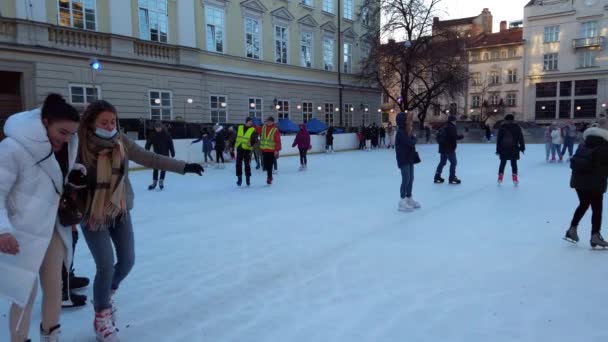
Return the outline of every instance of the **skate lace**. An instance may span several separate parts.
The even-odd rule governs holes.
[[[60,332],[59,329],[56,330],[47,335],[41,335],[41,342],[59,342],[59,336]]]
[[[106,310],[102,315],[96,315],[95,322],[95,329],[99,336],[100,334],[104,339],[109,337],[116,333],[117,330],[112,322],[111,318],[112,310]]]

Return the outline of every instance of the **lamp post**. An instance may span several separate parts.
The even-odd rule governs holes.
[[[193,99],[192,98],[188,98],[184,100],[184,111],[183,113],[184,121],[186,121],[186,108],[187,104],[191,104],[193,103]]]
[[[98,92],[96,86],[96,81],[95,79],[96,71],[101,70],[102,66],[100,62],[99,62],[97,58],[94,57],[89,59],[89,64],[91,72],[91,76],[93,88],[96,101],[99,97],[98,96]],[[86,100],[86,89],[85,91],[85,102]]]

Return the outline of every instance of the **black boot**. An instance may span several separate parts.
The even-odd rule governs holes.
[[[449,184],[455,185],[457,185],[461,184],[461,180],[460,180],[456,177],[452,177],[451,179],[450,177]]]
[[[237,183],[236,183],[238,187],[239,185],[239,188],[242,184],[242,176],[237,176]]]
[[[434,183],[439,184],[441,184],[445,182],[445,181],[441,176],[440,174],[436,174],[434,179]]]
[[[246,184],[249,188],[250,184],[250,176],[246,176]]]
[[[152,184],[148,187],[148,191],[149,189],[150,191],[155,189],[157,185],[157,180],[154,180]]]
[[[86,305],[87,297],[86,295],[81,295],[71,291],[66,288],[66,286],[63,286],[62,293],[62,308],[70,308],[81,307]]]
[[[164,188],[164,181],[162,178],[159,182],[159,186],[160,190],[163,190]]]

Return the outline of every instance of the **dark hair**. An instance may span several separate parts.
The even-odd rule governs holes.
[[[42,107],[41,114],[41,118],[46,120],[50,124],[60,121],[65,121],[80,122],[80,116],[78,112],[74,107],[67,103],[61,95],[54,93],[50,93],[46,98]]]

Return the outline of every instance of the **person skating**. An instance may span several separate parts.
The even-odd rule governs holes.
[[[204,163],[205,167],[209,165],[208,164],[209,159],[212,163],[214,161],[211,155],[211,153],[213,149],[213,138],[211,134],[209,132],[207,128],[204,128],[202,131],[201,137],[198,139],[191,142],[191,144],[197,143],[201,141],[202,141],[202,151],[204,155]]]
[[[76,276],[74,272],[73,263],[73,258],[68,272],[68,269],[64,264],[62,268],[62,308],[69,308],[80,307],[86,305],[87,297],[86,295],[75,293],[74,290],[82,289],[88,286],[90,282],[89,278]],[[79,236],[76,225],[71,226],[72,234],[72,255],[75,255],[76,246]]]
[[[363,125],[359,127],[357,133],[357,137],[359,141],[359,150],[365,150],[365,129]]]
[[[378,128],[375,122],[374,122],[371,127],[370,129],[371,139],[371,145],[372,149],[378,149],[378,145],[379,133]]]
[[[237,130],[236,140],[234,144],[236,151],[236,165],[237,187],[242,185],[243,165],[244,163],[246,181],[246,185],[250,187],[251,169],[251,160],[253,147],[257,142],[257,133],[255,127],[253,127],[253,118],[247,117],[244,125],[240,125]]]
[[[381,125],[379,131],[379,147],[383,148],[386,147],[386,130],[384,126],[385,125]]]
[[[117,341],[116,314],[116,305],[113,299],[115,293],[134,265],[134,236],[130,213],[134,203],[134,194],[129,177],[129,161],[151,168],[183,174],[190,173],[201,175],[204,170],[201,165],[177,160],[147,151],[118,130],[118,118],[116,108],[106,101],[99,100],[91,103],[85,111],[79,131],[80,146],[79,151],[79,159],[86,168],[86,188],[79,192],[78,203],[84,210],[84,218],[81,225],[83,234],[96,265],[96,272],[93,291],[95,316],[93,323],[97,341],[102,342]],[[113,261],[116,253],[116,265]]]
[[[312,148],[310,135],[306,128],[306,125],[302,124],[299,131],[296,136],[292,145],[292,147],[298,147],[300,158],[300,166],[299,170],[301,171],[307,169],[307,152]]]
[[[367,126],[364,130],[365,140],[365,150],[370,151],[372,146],[371,145],[372,137],[372,133],[371,126]]]
[[[603,207],[603,198],[607,188],[608,170],[608,119],[602,118],[598,123],[598,127],[593,127],[586,130],[583,135],[584,140],[579,146],[571,161],[571,165],[572,173],[570,183],[571,188],[575,189],[580,202],[574,213],[570,226],[565,235],[565,239],[571,242],[579,242],[579,237],[577,231],[578,225],[590,206],[592,210],[592,228],[590,242],[592,249],[597,246],[604,247],[608,247],[608,243],[603,238],[601,234],[602,215]]]
[[[279,130],[275,125],[274,118],[270,115],[267,119],[263,127],[259,128],[258,132],[260,135],[260,147],[262,151],[264,167],[267,173],[267,184],[271,185],[273,181],[273,165],[275,161],[279,156],[279,153],[281,149],[281,139]]]
[[[431,136],[431,129],[429,125],[428,124],[424,126],[425,133],[426,137],[426,143],[428,144],[430,142]]]
[[[226,147],[226,134],[222,125],[216,125],[214,130],[215,132],[214,141],[215,147],[214,145],[216,156],[216,167],[224,169],[225,165],[225,162],[223,153]]]
[[[400,201],[398,207],[400,211],[411,211],[420,208],[420,204],[412,198],[412,191],[414,179],[414,165],[420,162],[416,149],[416,138],[413,134],[413,115],[402,112],[396,116],[397,128],[395,150],[398,168],[400,169],[402,178],[400,190]]]
[[[513,183],[517,185],[519,183],[517,162],[520,157],[520,152],[525,153],[525,144],[521,127],[516,123],[514,121],[514,116],[510,114],[506,116],[499,130],[496,145],[496,153],[500,158],[500,162],[498,178],[498,182],[499,184],[503,182],[504,173],[507,161],[510,161],[512,170],[512,177]]]
[[[60,333],[60,317],[62,301],[61,274],[63,266],[69,267],[72,259],[72,227],[63,225],[58,218],[60,203],[69,171],[76,168],[75,160],[78,148],[77,134],[80,118],[79,113],[58,94],[49,94],[41,108],[12,115],[7,120],[4,127],[5,139],[0,142],[0,217],[0,295],[12,303],[8,319],[10,342],[29,341],[31,314],[36,297],[39,278],[42,291],[42,320],[40,324],[40,341],[58,341]]]
[[[334,130],[333,126],[330,126],[327,130],[325,135],[326,141],[326,153],[333,153],[334,151],[333,145],[334,141]]]
[[[552,161],[555,162],[556,158],[555,154],[557,154],[559,158],[559,162],[563,162],[563,156],[561,153],[561,146],[563,143],[563,133],[557,123],[553,123],[551,132],[552,144]]]
[[[576,140],[577,134],[577,129],[572,120],[570,120],[566,126],[562,130],[564,138],[564,144],[561,152],[561,156],[565,156],[567,150],[569,157],[568,162],[572,158],[574,149],[574,145]]]
[[[457,141],[462,140],[464,136],[458,134],[456,126],[456,116],[450,115],[448,118],[448,122],[441,128],[437,135],[439,146],[440,162],[437,168],[434,180],[435,183],[444,183],[445,181],[441,176],[444,167],[448,161],[450,162],[449,181],[450,184],[461,184],[461,181],[456,177],[457,156],[456,158]]]
[[[226,148],[226,152],[230,154],[231,160],[235,160],[235,149],[234,145],[236,140],[236,134],[233,126],[228,127],[228,132],[226,136],[226,143],[227,141]]]
[[[387,127],[387,133],[389,141],[387,148],[395,148],[395,129],[391,122],[389,120]]]
[[[173,140],[167,130],[160,121],[156,121],[154,125],[154,131],[146,142],[145,150],[150,150],[151,146],[154,152],[165,157],[166,156],[175,157],[175,152]],[[153,169],[153,183],[148,188],[150,191],[155,189],[158,183],[160,190],[164,190],[164,183],[166,172],[164,171],[160,171],[160,180],[159,177],[159,169]]]

